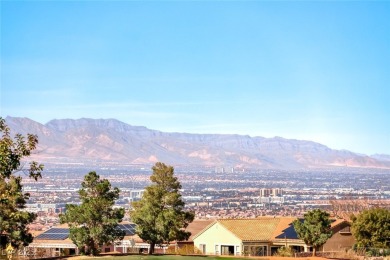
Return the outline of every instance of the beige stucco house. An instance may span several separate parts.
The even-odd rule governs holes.
[[[235,255],[258,256],[269,256],[275,254],[277,249],[283,246],[291,247],[295,252],[306,252],[311,251],[311,246],[305,244],[302,240],[298,238],[294,229],[292,223],[296,218],[282,217],[262,217],[254,219],[223,219],[215,221],[200,232],[193,238],[194,244],[203,254],[214,255]],[[340,230],[344,230],[350,224],[343,220],[337,220],[332,223],[332,229],[334,234],[322,248],[322,250],[333,251],[352,247],[354,242],[350,233],[345,232],[340,234]],[[337,247],[333,246],[337,244]]]

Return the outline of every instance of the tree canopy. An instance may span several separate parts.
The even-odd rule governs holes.
[[[155,245],[167,244],[171,241],[176,240],[182,241],[188,239],[191,233],[184,230],[194,219],[194,213],[184,210],[185,203],[183,201],[180,193],[181,185],[174,173],[174,168],[158,161],[152,168],[153,173],[150,178],[152,184],[146,188],[141,200],[133,203],[133,210],[131,216],[132,221],[137,224],[136,232],[142,239],[150,244],[150,255],[154,252]]]
[[[118,224],[124,217],[124,208],[113,209],[116,198],[118,200],[120,191],[118,188],[112,188],[110,182],[106,179],[100,179],[100,176],[95,172],[89,172],[84,178],[79,193],[81,204],[79,205],[70,204],[66,205],[66,213],[59,216],[61,223],[68,223],[70,230],[70,238],[78,247],[81,253],[91,255],[99,255],[102,245],[111,243],[117,240],[123,239],[125,233],[118,228]]]
[[[382,208],[372,208],[364,211],[358,215],[352,217],[352,233],[356,239],[358,247],[367,247],[386,248],[390,248],[390,210]]]
[[[299,220],[296,220],[293,222],[294,228],[299,238],[303,240],[307,245],[313,246],[313,256],[315,256],[317,248],[324,244],[325,244],[328,239],[332,236],[331,225],[331,221],[329,218],[329,213],[319,209],[314,209],[314,210],[307,212],[304,216],[303,222]]]
[[[14,138],[11,137],[10,130],[3,118],[0,118],[0,130],[1,134],[0,145],[0,236],[6,237],[6,241],[1,242],[10,243],[15,247],[26,246],[32,242],[32,236],[28,231],[27,225],[33,222],[37,216],[33,213],[22,211],[30,195],[27,193],[23,193],[22,177],[19,173],[25,172],[31,178],[37,179],[41,177],[41,173],[43,170],[43,165],[32,160],[27,167],[23,160],[31,155],[32,151],[36,149],[38,142],[37,135],[27,134],[27,137],[17,133]],[[6,244],[0,244],[2,248]]]

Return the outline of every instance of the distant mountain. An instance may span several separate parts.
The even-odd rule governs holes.
[[[371,157],[380,161],[386,161],[390,162],[390,155],[380,154],[375,154],[371,156]]]
[[[24,134],[29,133],[37,134],[39,139],[39,151],[33,156],[44,162],[48,160],[54,160],[61,161],[68,160],[81,162],[85,160],[110,161],[133,164],[150,164],[160,161],[173,165],[233,167],[240,168],[283,169],[318,168],[337,166],[348,167],[363,167],[390,168],[390,156],[384,155],[367,156],[343,150],[333,150],[321,144],[310,141],[294,140],[279,137],[269,138],[238,135],[205,134],[169,133],[149,129],[142,126],[132,126],[114,119],[90,119],[84,118],[76,120],[69,119],[53,120],[44,125],[27,118],[6,117],[6,121],[13,131]]]

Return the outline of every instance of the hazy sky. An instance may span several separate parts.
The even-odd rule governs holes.
[[[27,117],[43,123],[55,118],[115,118],[127,123],[164,131],[200,133],[233,133],[269,137],[278,136],[316,141],[337,149],[345,149],[368,154],[390,152],[390,1],[146,1],[2,1],[1,7],[1,116]]]

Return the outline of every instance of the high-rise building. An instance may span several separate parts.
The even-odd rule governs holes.
[[[282,196],[282,189],[278,188],[264,188],[260,189],[260,197],[270,197],[270,196],[274,197],[278,197]]]
[[[135,200],[139,200],[141,199],[143,195],[145,190],[141,189],[143,190],[130,190],[130,200],[134,201]]]

